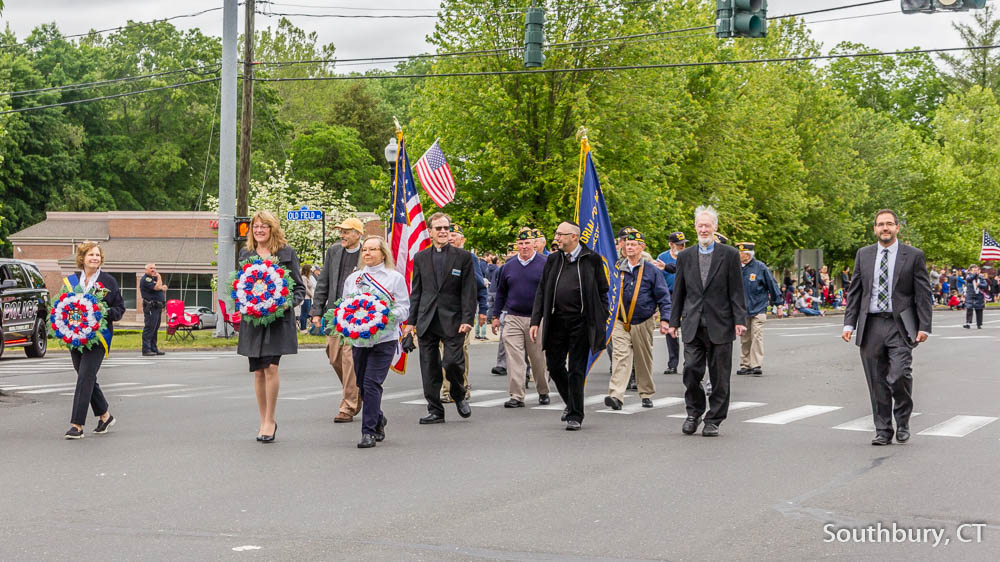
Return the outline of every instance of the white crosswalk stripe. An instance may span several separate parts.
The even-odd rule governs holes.
[[[67,390],[71,390],[75,388],[75,383],[71,385],[61,385],[56,388],[48,388],[36,390],[28,390],[19,393],[21,394],[40,394],[59,393]],[[125,386],[134,386],[140,384],[127,382],[123,383],[102,384],[101,389]]]
[[[841,409],[843,407],[837,406],[809,405],[805,405],[799,407],[748,420],[744,423],[773,424],[782,425]]]
[[[75,387],[75,382],[67,382],[65,383],[44,384],[38,385],[28,385],[16,386],[0,385],[0,389],[7,391],[17,391],[35,389],[59,387],[68,387],[72,388]]]
[[[158,395],[173,393],[178,391],[178,387],[183,387],[188,385],[176,383],[170,383],[168,384],[161,384],[136,387],[127,389],[125,394],[120,394],[121,391],[110,392],[109,394],[116,395],[122,397],[138,397]],[[141,392],[136,394],[133,392],[140,391],[153,390],[155,389],[162,389],[151,392]],[[170,389],[168,390],[161,390],[163,389]]]
[[[543,406],[537,406],[530,408],[534,410],[562,410],[566,407],[561,401],[561,399],[557,393],[552,393],[550,396],[552,400],[551,404]],[[584,398],[584,406],[591,406],[597,404],[603,404],[605,394],[600,394]]]
[[[741,410],[754,408],[767,405],[765,404],[767,403],[743,401],[738,401],[734,402],[731,402],[729,406],[729,413]],[[679,414],[672,414],[666,417],[683,419],[687,417],[687,413],[683,413]]]
[[[852,431],[875,432],[876,430],[872,415],[867,415],[833,427],[835,429]],[[922,414],[915,412],[911,414],[911,418]]]
[[[997,420],[997,417],[963,415],[957,415],[945,421],[918,433],[918,435],[953,437],[963,437]]]
[[[423,391],[420,389],[412,390],[395,392],[391,393],[384,393],[382,397],[383,401],[396,399],[401,398],[409,398],[407,397],[422,395]]]
[[[501,390],[472,390],[470,393],[470,398],[476,398],[480,397],[505,392]],[[402,402],[403,404],[418,405],[426,405],[428,402],[424,399],[415,400]]]
[[[664,397],[666,398],[653,399],[653,408],[643,408],[641,402],[642,401],[624,405],[621,410],[615,410],[608,408],[598,410],[598,413],[606,413],[630,415],[631,414],[663,408],[679,404],[683,404],[686,401],[681,397]]]
[[[230,387],[223,387],[216,385],[211,386],[201,387],[171,391],[174,393],[165,395],[166,398],[191,398],[214,395],[222,394],[230,392],[234,389]]]

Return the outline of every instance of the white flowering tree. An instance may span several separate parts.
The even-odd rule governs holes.
[[[336,231],[332,227],[348,217],[356,215],[356,209],[347,201],[348,191],[325,186],[322,182],[310,182],[291,179],[292,161],[288,160],[281,166],[273,162],[263,165],[266,177],[263,181],[250,179],[249,212],[251,216],[258,210],[268,210],[277,217],[291,247],[295,249],[302,263],[322,264],[321,245],[322,236],[321,221],[286,221],[287,212],[306,206],[311,210],[322,210],[326,213],[327,245],[337,240],[331,239]],[[218,198],[210,197],[208,203],[211,210],[218,211]]]

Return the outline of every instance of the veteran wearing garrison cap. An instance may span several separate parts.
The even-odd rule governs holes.
[[[740,259],[742,266],[742,275],[747,314],[746,330],[741,337],[741,346],[740,367],[737,371],[737,375],[749,375],[758,376],[762,375],[763,357],[763,333],[768,305],[774,305],[783,301],[777,283],[766,264],[755,258],[755,244],[751,242],[741,242],[736,245],[740,253]]]

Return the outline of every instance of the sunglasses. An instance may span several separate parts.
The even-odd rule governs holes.
[[[447,231],[451,230],[451,226],[447,225],[443,225],[445,226],[432,226],[431,228],[432,230],[441,231]]]

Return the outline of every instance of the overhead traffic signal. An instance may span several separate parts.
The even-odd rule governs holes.
[[[766,16],[767,0],[717,0],[716,37],[721,38],[743,37],[756,38],[766,37],[767,31],[767,21]]]
[[[904,14],[919,13],[932,13],[938,11],[967,11],[971,9],[984,9],[988,0],[901,0],[901,9]]]
[[[537,68],[542,67],[545,59],[543,51],[545,14],[544,8],[532,6],[526,11],[525,26],[525,39],[524,66],[527,68]]]

